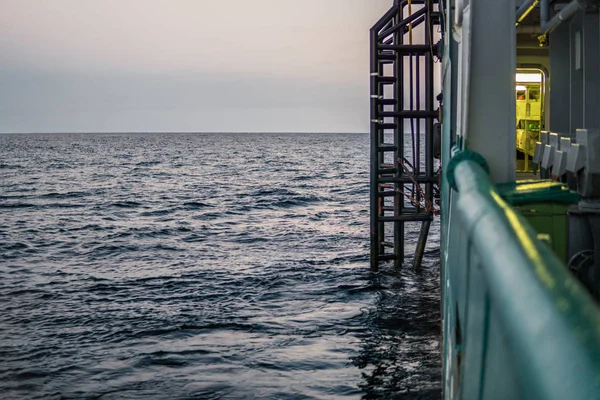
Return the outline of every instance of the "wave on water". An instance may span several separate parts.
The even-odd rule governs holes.
[[[0,148],[7,149],[0,167],[0,299],[4,311],[0,315],[0,398],[54,398],[77,399],[120,398],[232,399],[247,398],[324,399],[438,399],[440,395],[439,305],[438,226],[432,225],[432,241],[421,272],[385,266],[379,273],[369,270],[368,134],[57,134],[49,135],[0,135]],[[407,226],[408,243],[417,239],[418,226]]]

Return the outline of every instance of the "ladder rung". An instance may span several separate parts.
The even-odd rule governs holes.
[[[437,44],[430,44],[432,45],[424,44],[403,44],[401,45],[383,44],[378,45],[378,49],[383,50],[394,50],[401,54],[405,54],[424,55],[430,53],[435,53],[437,49]]]
[[[393,189],[394,187],[394,185],[389,183],[380,183],[379,186],[380,188],[387,189]]]
[[[407,176],[401,176],[399,177],[380,177],[378,182],[387,183],[413,183],[413,180]],[[438,179],[434,177],[429,177],[421,175],[412,176],[417,183],[437,183]]]
[[[382,243],[381,241],[381,245],[385,247],[393,248],[394,247],[394,243],[390,242],[383,241]]]
[[[397,99],[377,99],[377,102],[381,105],[394,105],[397,103]]]
[[[382,192],[378,192],[378,196],[383,197],[392,197],[397,195],[398,193],[395,191],[380,191]]]
[[[397,81],[396,77],[391,76],[378,76],[377,79],[379,83],[396,83]]]
[[[391,53],[379,54],[378,54],[377,58],[380,60],[392,61],[392,62],[396,60],[396,53],[395,55],[392,51]]]
[[[414,207],[410,207],[406,206],[408,207],[403,207],[403,211],[405,214],[416,213],[416,208]]]
[[[404,110],[400,111],[381,111],[377,114],[381,117],[398,117],[419,118],[435,118],[439,116],[438,111],[416,110]]]
[[[381,169],[376,172],[380,175],[393,174],[397,173],[397,169],[393,168],[389,168],[391,169]],[[382,179],[381,177],[380,180]]]
[[[387,254],[379,254],[378,256],[379,260],[383,261],[388,260],[393,260],[397,258],[396,254],[389,254],[385,253]]]
[[[382,129],[393,129],[397,128],[397,124],[391,123],[378,123],[379,128]]]
[[[408,221],[429,221],[433,219],[431,214],[418,213],[414,214],[403,214],[396,216],[379,216],[377,221],[385,222]]]
[[[393,211],[396,209],[392,206],[385,206],[381,207],[382,211]]]
[[[393,145],[382,145],[377,148],[378,151],[386,152],[389,151],[395,151],[397,150],[397,146]]]

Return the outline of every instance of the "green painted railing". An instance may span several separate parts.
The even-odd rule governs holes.
[[[477,162],[467,158],[453,166],[451,198],[446,235],[451,235],[445,247],[444,261],[445,343],[446,398],[557,399],[600,399],[600,312],[596,304],[573,276],[523,218],[502,199],[485,171]]]

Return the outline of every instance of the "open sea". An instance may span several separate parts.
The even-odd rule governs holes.
[[[439,399],[441,392],[439,234],[437,220],[433,225],[423,271],[415,274],[408,265],[399,271],[389,266],[376,273],[369,269],[369,137],[365,134],[48,134],[0,135],[0,399]],[[417,225],[407,231],[408,241],[417,242]]]

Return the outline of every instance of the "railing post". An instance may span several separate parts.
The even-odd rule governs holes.
[[[378,32],[373,27],[370,31],[370,262],[372,270],[377,270],[379,263],[379,252],[380,242],[378,222],[379,208],[379,202],[377,177],[379,161],[378,144],[378,107],[377,100],[380,94],[377,81],[377,77],[379,73],[379,67],[377,57],[377,48]]]

